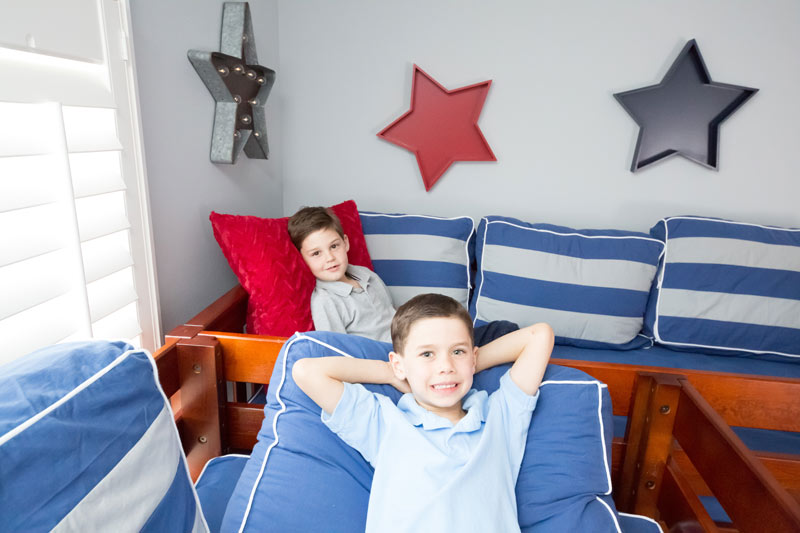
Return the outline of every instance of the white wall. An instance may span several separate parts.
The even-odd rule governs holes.
[[[800,140],[800,61],[800,4],[795,0],[616,0],[610,3],[593,0],[446,1],[282,0],[279,5],[280,67],[277,74],[282,88],[283,210],[288,215],[301,205],[330,204],[352,197],[362,209],[448,215],[501,214],[576,227],[611,227],[647,231],[662,215],[699,214],[770,224],[800,226],[800,159],[796,155]],[[639,129],[611,94],[660,82],[682,47],[694,37],[697,41],[713,81],[759,88],[759,92],[721,126],[719,171],[710,170],[676,156],[632,174],[629,170]],[[409,108],[412,65],[416,63],[449,90],[488,79],[493,81],[479,124],[498,161],[454,164],[428,194],[425,192],[413,154],[376,137],[378,132]]]
[[[188,49],[219,51],[223,3],[218,0],[135,0],[131,3],[133,40],[141,107],[163,329],[165,333],[190,318],[235,284],[236,280],[213,237],[208,217],[211,211],[264,216],[282,216],[282,191],[280,171],[283,136],[280,131],[280,73],[266,105],[271,156],[269,160],[248,159],[243,152],[234,166],[210,163],[209,154],[215,102],[187,59]],[[259,64],[278,70],[278,0],[259,0],[250,4]]]

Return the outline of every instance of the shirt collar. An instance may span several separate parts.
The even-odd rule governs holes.
[[[355,288],[351,284],[341,281],[326,281],[317,279],[316,284],[317,288],[328,290],[340,296],[348,296]],[[355,265],[348,265],[347,273],[361,285],[362,289],[366,289],[368,285],[369,277],[368,269]]]
[[[467,413],[455,426],[447,419],[429,411],[418,404],[411,393],[407,393],[402,396],[397,405],[411,423],[416,426],[421,426],[426,430],[452,428],[454,432],[471,432],[481,428],[481,423],[485,422],[488,409],[488,393],[472,388],[462,400],[462,407]]]

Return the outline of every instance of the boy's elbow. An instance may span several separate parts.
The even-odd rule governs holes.
[[[311,363],[310,359],[305,358],[295,361],[292,368],[292,377],[295,383],[302,389],[304,389],[310,378],[311,373],[310,369]]]
[[[547,323],[542,322],[535,325],[537,329],[537,333],[540,333],[545,336],[552,338],[554,338],[554,332],[551,326]]]
[[[530,330],[531,334],[535,336],[552,342],[554,339],[554,332],[552,328],[548,323],[541,322],[530,326]]]

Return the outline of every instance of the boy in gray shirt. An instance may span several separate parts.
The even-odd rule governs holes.
[[[349,241],[342,228],[340,221],[332,211],[323,207],[303,207],[288,220],[288,231],[292,241],[317,281],[310,302],[312,317],[316,329],[320,330],[354,334],[385,342],[391,342],[390,327],[395,310],[388,290],[380,278],[368,268],[349,264],[347,253],[349,249]]]

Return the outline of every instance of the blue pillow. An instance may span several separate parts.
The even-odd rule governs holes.
[[[360,212],[362,226],[368,249],[375,271],[387,286],[392,297],[394,305],[398,307],[417,294],[433,292],[447,295],[468,306],[471,283],[470,271],[471,261],[471,240],[474,236],[474,221],[468,217],[443,218],[423,215],[391,214]]]
[[[780,228],[693,216],[667,217],[650,229],[653,236],[666,241],[666,249],[657,284],[647,314],[646,326],[658,342],[669,347],[684,348],[697,352],[731,354],[749,353],[789,361],[800,361],[800,229]]]
[[[0,367],[0,514],[3,518],[1,529],[11,531],[48,531],[55,528],[78,531],[207,531],[173,419],[173,414],[157,380],[155,362],[147,353],[122,342],[95,341],[61,344],[45,348]]]
[[[664,246],[662,242],[643,233],[615,230],[580,230],[544,224],[533,224],[506,217],[491,216],[482,218],[477,231],[476,250],[478,268],[475,289],[470,306],[470,312],[477,326],[496,320],[509,320],[523,326],[543,321],[549,323],[555,331],[557,343],[589,348],[636,349],[652,342],[641,333],[649,293]]]
[[[328,332],[312,332],[292,336],[277,359],[268,391],[265,418],[258,441],[231,497],[223,521],[222,532],[259,531],[267,527],[275,531],[302,531],[351,532],[364,530],[373,469],[357,451],[345,444],[320,421],[320,409],[292,382],[291,367],[298,358],[338,355],[386,360],[390,346],[370,339]],[[550,365],[547,371],[532,423],[516,489],[521,531],[570,531],[619,530],[619,518],[610,494],[611,402],[606,386],[578,370]],[[509,367],[505,365],[476,374],[475,386],[491,392],[498,387],[500,377]],[[371,385],[368,389],[383,393],[396,402],[401,394],[392,387]]]
[[[239,454],[228,454],[223,456],[215,457],[209,460],[196,480],[195,487],[210,533],[219,533],[224,514],[229,500],[243,469],[247,462],[248,456]]]

